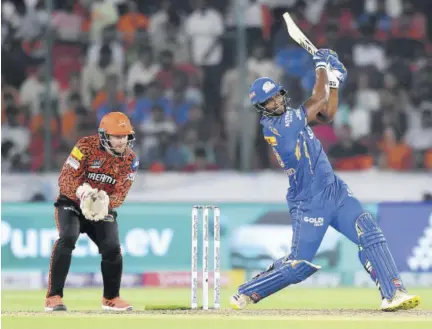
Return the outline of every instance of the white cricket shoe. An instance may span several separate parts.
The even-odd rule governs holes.
[[[238,309],[238,310],[246,308],[247,305],[252,304],[253,304],[253,300],[248,296],[243,294],[236,294],[230,297],[230,304],[233,309]]]
[[[383,299],[380,307],[382,311],[386,311],[388,312],[400,310],[408,310],[414,308],[419,305],[421,300],[419,296],[410,295],[403,291],[397,290],[393,298],[389,299]]]

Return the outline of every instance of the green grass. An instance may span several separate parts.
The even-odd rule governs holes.
[[[233,290],[222,290],[222,311],[149,311],[148,309],[166,306],[189,306],[190,289],[123,289],[121,295],[133,304],[136,311],[125,314],[108,314],[100,311],[101,289],[67,289],[64,301],[69,309],[68,313],[48,314],[43,312],[44,291],[2,291],[2,329],[30,328],[35,329],[94,329],[99,328],[108,329],[147,328],[158,329],[227,328],[246,329],[261,328],[294,328],[298,329],[307,328],[333,329],[346,328],[381,328],[387,326],[393,329],[404,328],[432,328],[432,289],[411,290],[421,296],[423,302],[418,309],[411,311],[402,311],[395,313],[383,313],[377,310],[380,303],[378,292],[374,289],[361,289],[349,288],[327,289],[289,288],[251,307],[246,311],[229,311],[228,299]]]

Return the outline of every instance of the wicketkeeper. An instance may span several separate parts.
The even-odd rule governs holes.
[[[71,152],[62,169],[59,179],[60,194],[55,204],[55,221],[60,236],[53,246],[45,305],[45,311],[65,311],[66,307],[62,300],[65,282],[70,267],[73,250],[80,234],[85,233],[98,247],[102,258],[101,269],[104,285],[103,289],[102,308],[106,310],[122,311],[132,310],[132,306],[126,301],[120,298],[119,292],[120,288],[122,271],[122,256],[120,246],[116,209],[123,203],[136,175],[139,163],[132,149],[135,137],[133,128],[127,116],[119,112],[111,112],[102,118],[97,134],[80,139]]]

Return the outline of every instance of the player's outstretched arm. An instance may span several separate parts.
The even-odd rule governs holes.
[[[316,120],[320,123],[327,123],[331,122],[334,118],[336,114],[338,107],[338,102],[339,98],[338,95],[338,91],[339,85],[343,83],[347,76],[347,71],[343,64],[339,61],[337,57],[333,56],[329,56],[328,61],[328,73],[330,89],[329,99],[325,108],[317,114]]]
[[[323,124],[330,123],[334,118],[336,114],[338,106],[338,99],[339,101],[338,93],[338,89],[334,88],[330,88],[329,96],[327,104],[324,109],[317,113],[316,117],[316,121],[319,123]]]
[[[329,82],[327,72],[327,60],[330,54],[329,50],[321,49],[314,55],[313,59],[315,63],[316,69],[316,79],[312,95],[304,104],[307,114],[308,122],[315,121],[317,115],[322,109],[326,107],[328,101],[329,95]]]

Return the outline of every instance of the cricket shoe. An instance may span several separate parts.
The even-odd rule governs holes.
[[[401,290],[397,290],[394,296],[390,299],[383,299],[381,305],[381,310],[389,312],[400,310],[407,310],[412,309],[419,305],[421,300],[419,296],[410,295],[405,292]]]
[[[112,299],[108,299],[104,297],[103,296],[102,303],[102,308],[103,310],[114,311],[129,311],[133,310],[133,307],[128,302],[124,300],[119,297],[116,297]]]
[[[57,311],[67,311],[67,309],[65,305],[63,303],[62,298],[58,295],[54,295],[56,296],[51,296],[46,298],[45,303],[45,310],[46,312]]]
[[[233,309],[238,309],[238,310],[246,308],[247,305],[252,304],[253,304],[253,300],[248,296],[243,294],[236,294],[230,297],[230,304]]]

